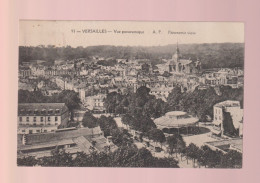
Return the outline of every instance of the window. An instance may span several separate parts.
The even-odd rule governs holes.
[[[40,133],[40,130],[36,130],[37,133]]]
[[[41,122],[43,122],[43,117],[41,117]]]
[[[58,121],[58,117],[56,115],[55,117],[55,121]]]
[[[23,133],[25,133],[25,130],[22,130]]]
[[[22,122],[22,117],[19,117],[19,121]]]
[[[33,121],[36,122],[36,117],[35,118],[34,116]]]
[[[58,124],[59,123],[55,123],[56,127]]]
[[[56,109],[56,114],[59,114],[60,112],[60,110],[58,109]]]
[[[48,121],[51,121],[51,119],[52,118],[48,117]]]
[[[47,132],[47,130],[44,130],[44,132]]]
[[[29,122],[29,117],[26,117],[26,121]]]
[[[22,108],[20,111],[21,116],[22,115],[24,114],[24,110]]]

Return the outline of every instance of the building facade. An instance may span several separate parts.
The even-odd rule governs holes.
[[[201,63],[199,60],[195,61],[189,60],[191,59],[184,59],[180,53],[178,45],[178,42],[177,44],[176,51],[174,55],[173,53],[172,59],[168,60],[167,64],[166,62],[167,71],[170,73],[178,73],[191,74],[195,74],[200,72],[201,70]]]
[[[239,134],[239,136],[242,136],[243,134],[243,109],[241,109],[240,102],[238,101],[227,100],[216,104],[214,105],[213,110],[214,117],[213,124],[214,125],[212,131],[214,134],[219,135],[224,135],[224,130],[223,125],[224,117],[223,113],[224,111],[230,113],[234,127],[238,130]]]
[[[63,103],[22,103],[18,105],[18,134],[24,134],[41,133],[52,132],[58,129],[58,128],[62,128],[67,127],[67,126],[69,119],[69,112],[67,106]]]

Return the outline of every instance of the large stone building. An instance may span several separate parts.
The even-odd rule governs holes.
[[[90,96],[86,97],[85,104],[86,108],[89,108],[87,109],[92,110],[98,112],[105,112],[104,99],[105,101],[106,95],[104,94],[97,94],[99,95]]]
[[[166,64],[167,70],[170,73],[178,73],[191,74],[195,74],[200,72],[201,70],[201,63],[199,60],[195,61],[193,61],[189,59],[184,59],[181,54],[179,50],[178,43],[177,44],[175,55],[174,53],[172,57]]]
[[[62,128],[66,127],[69,120],[69,112],[67,106],[63,103],[22,103],[18,105],[18,134],[24,134],[41,133],[52,132],[58,129],[58,127]]]
[[[214,126],[212,130],[213,133],[217,135],[224,135],[224,129],[223,125],[224,117],[223,113],[224,111],[230,113],[234,127],[234,128],[238,130],[239,134],[239,136],[243,136],[243,109],[241,109],[240,102],[238,101],[234,101],[229,100],[225,101],[215,104],[213,108],[214,116],[213,124]]]

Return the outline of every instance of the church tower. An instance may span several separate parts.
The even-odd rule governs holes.
[[[180,53],[178,45],[178,41],[177,40],[176,51],[175,53],[172,57],[172,59],[176,62],[180,61],[179,60],[182,56]]]

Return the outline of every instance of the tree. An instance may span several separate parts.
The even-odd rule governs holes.
[[[26,157],[20,158],[17,159],[17,165],[20,166],[36,166],[38,163],[37,159],[34,158],[36,157],[30,156]]]
[[[21,103],[65,103],[69,110],[71,114],[71,120],[73,120],[73,110],[81,108],[80,107],[81,102],[78,95],[79,94],[74,91],[68,90],[63,90],[61,93],[55,94],[52,96],[44,96],[41,91],[34,91],[32,92],[24,90],[19,90],[18,93],[18,102]]]
[[[73,166],[73,159],[71,154],[67,153],[66,153],[64,149],[59,149],[61,148],[57,147],[51,152],[52,154],[52,156],[48,157],[43,157],[43,158],[39,160],[39,165],[42,166],[60,167],[68,167]]]
[[[98,125],[98,123],[97,118],[94,117],[92,113],[88,112],[86,112],[83,117],[82,121],[82,125],[85,127],[91,128],[92,130],[92,137],[93,135],[93,128],[97,127]]]
[[[242,168],[242,154],[234,150],[229,150],[227,154],[222,155],[221,160],[220,167],[223,168]]]
[[[165,135],[164,134],[160,129],[154,128],[149,131],[148,132],[148,138],[156,142],[159,142],[161,145],[162,147],[162,143],[166,141]]]
[[[126,146],[133,146],[133,144],[132,135],[129,134],[127,130],[125,130],[113,129],[112,131],[111,129],[112,140],[115,145],[119,147]]]
[[[206,167],[213,168],[219,166],[221,161],[221,158],[223,154],[219,151],[214,151],[207,146],[203,146],[201,147],[202,151],[201,155],[198,159],[200,163],[201,164],[205,166]]]
[[[145,148],[138,149],[137,147],[133,146],[120,146],[116,151],[112,152],[109,151],[105,152],[100,152],[94,151],[89,154],[86,154],[82,152],[77,152],[72,159],[72,154],[67,153],[63,150],[55,149],[50,157],[46,157],[39,159],[35,159],[36,164],[40,166],[63,167],[167,167],[178,168],[178,162],[172,158],[161,158],[153,157],[150,151]],[[20,162],[19,166],[25,166],[27,162],[20,158],[18,158],[17,162]],[[28,167],[32,165],[27,165]]]
[[[93,128],[97,127],[98,125],[97,118],[95,118],[91,112],[85,112],[85,113],[83,117],[82,124],[84,127]]]
[[[115,113],[116,109],[116,108],[120,103],[122,101],[122,97],[121,94],[120,94],[116,92],[110,92],[112,93],[108,93],[107,96],[104,101],[104,105],[106,109],[109,113]]]
[[[185,141],[184,141],[182,136],[178,134],[175,134],[176,138],[177,138],[177,142],[175,148],[176,146],[176,153],[177,151],[176,156],[177,154],[178,153],[182,153],[186,147],[186,145]]]
[[[137,89],[135,97],[134,96],[136,107],[143,107],[148,100],[152,97],[149,93],[150,91],[150,89],[145,86],[142,86]]]
[[[176,150],[177,144],[177,139],[175,135],[170,135],[172,136],[167,137],[167,143],[169,147],[169,151],[170,155],[172,155],[174,151],[175,148]]]
[[[118,129],[117,125],[115,121],[111,116],[107,117],[103,115],[101,117],[97,119],[97,123],[98,123],[101,129],[104,133],[104,135],[105,137],[113,135],[112,134],[112,130],[117,129]]]
[[[192,159],[193,161],[193,166],[195,166],[195,160],[199,158],[199,146],[198,148],[195,144],[191,143],[187,148],[186,146],[186,156]]]
[[[57,94],[54,95],[49,98],[48,102],[52,102],[54,103],[56,102],[61,103],[65,103],[71,113],[71,120],[73,120],[73,110],[81,108],[80,107],[81,102],[78,93],[74,92],[76,91],[68,90],[63,90],[61,93]]]
[[[147,102],[146,102],[143,108],[143,114],[145,114],[150,117],[154,118],[158,118],[164,115],[166,111],[166,103],[161,99],[151,99]]]

